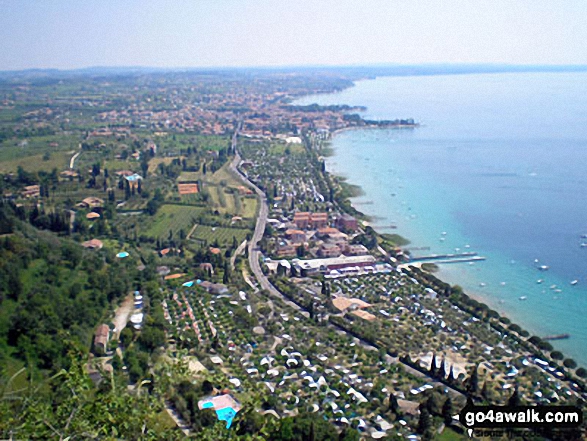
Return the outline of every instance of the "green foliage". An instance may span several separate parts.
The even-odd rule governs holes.
[[[180,439],[181,433],[161,426],[159,415],[163,407],[161,401],[152,395],[140,384],[133,392],[129,392],[125,384],[119,384],[113,379],[104,381],[98,390],[84,371],[81,353],[70,354],[70,369],[61,371],[50,379],[39,385],[32,384],[8,401],[6,394],[0,402],[0,437],[19,439],[106,439],[148,440],[163,439],[175,440]]]
[[[94,329],[104,315],[110,303],[127,293],[134,274],[120,261],[104,264],[105,251],[93,252],[84,251],[78,244],[35,229],[19,221],[13,220],[15,229],[13,234],[0,240],[0,324],[0,350],[40,368],[56,371],[68,364],[63,342],[65,338],[70,338],[90,348]],[[5,205],[0,210],[6,217],[14,219],[14,215]]]

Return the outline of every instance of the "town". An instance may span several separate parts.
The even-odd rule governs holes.
[[[295,98],[349,88],[360,76],[346,72],[231,71],[106,74],[27,74],[3,77],[0,82],[0,233],[1,327],[0,344],[4,397],[21,399],[3,403],[0,431],[3,437],[52,436],[75,427],[81,435],[134,437],[138,431],[155,439],[197,439],[348,440],[368,439],[453,440],[468,439],[458,414],[468,401],[490,404],[539,404],[582,405],[587,397],[586,371],[542,339],[529,333],[480,302],[434,276],[431,265],[412,260],[403,236],[379,233],[350,202],[357,189],[325,169],[332,135],[342,129],[418,130],[418,123],[404,115],[393,121],[371,121],[361,118],[362,108],[346,106],[297,106]],[[95,427],[76,427],[79,406],[67,393],[83,394],[89,402],[109,393],[130,404],[127,432],[112,435],[120,423],[97,421]],[[65,396],[55,409],[20,395],[32,379],[40,384],[59,372],[68,378],[63,384],[46,384]],[[52,411],[65,416],[57,429],[46,423]]]

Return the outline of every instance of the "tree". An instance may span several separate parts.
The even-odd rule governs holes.
[[[430,432],[432,428],[432,419],[430,414],[427,408],[424,405],[420,411],[420,414],[417,429],[418,433],[423,435]]]
[[[507,405],[507,406],[512,407],[518,406],[521,405],[521,400],[519,396],[518,386],[516,384],[514,391],[508,400]]]
[[[393,393],[390,393],[389,397],[389,401],[388,410],[392,412],[397,415],[399,415],[400,407],[397,399]]]
[[[467,392],[473,395],[477,395],[479,392],[479,384],[478,369],[478,365],[476,365],[472,368],[472,372],[467,382],[467,387],[466,385]]]
[[[454,411],[452,400],[449,395],[447,398],[444,403],[442,409],[442,416],[446,425],[451,425],[452,423]]]
[[[446,370],[446,360],[443,358],[441,361],[441,363],[437,373],[438,378],[442,379],[446,378],[447,375]]]
[[[429,370],[431,376],[435,378],[437,369],[436,356],[434,352],[431,360],[431,364]]]

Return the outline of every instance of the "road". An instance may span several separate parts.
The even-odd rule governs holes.
[[[302,310],[302,308],[288,299],[274,287],[262,271],[259,261],[262,255],[257,243],[263,238],[269,210],[265,193],[240,172],[237,167],[241,160],[240,155],[236,149],[236,132],[233,136],[232,145],[235,152],[235,156],[229,167],[236,176],[246,185],[253,189],[258,196],[259,202],[259,208],[254,232],[252,237],[248,244],[249,258],[249,265],[261,288],[267,291],[270,295],[281,298],[288,305],[297,310]]]
[[[233,148],[235,152],[235,156],[230,165],[230,169],[247,185],[254,190],[259,197],[260,206],[254,233],[252,238],[249,242],[249,264],[251,269],[261,288],[267,291],[270,295],[281,298],[286,304],[299,311],[306,312],[303,308],[291,301],[273,286],[261,269],[261,266],[259,262],[262,255],[257,243],[262,239],[265,229],[269,209],[265,193],[249,180],[239,171],[237,167],[241,160],[240,155],[236,149],[236,132],[233,138]],[[398,359],[387,356],[387,361],[391,364],[402,364],[405,370],[417,377],[427,380],[436,386],[447,388],[456,394],[460,394],[460,392],[435,380],[403,363]],[[344,329],[336,327],[341,331],[346,333],[357,340],[367,349],[375,350],[379,349],[363,340],[353,336]]]
[[[69,168],[72,169],[74,168],[75,161],[77,158],[81,153],[81,143],[80,146],[80,151],[74,154],[70,160]]]

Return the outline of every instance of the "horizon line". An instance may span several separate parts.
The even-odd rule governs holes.
[[[88,71],[108,70],[113,71],[147,71],[170,72],[205,71],[254,70],[290,70],[313,69],[359,69],[404,68],[436,68],[440,67],[447,68],[453,67],[466,68],[483,68],[520,69],[538,69],[553,70],[576,69],[587,70],[587,64],[520,64],[491,62],[469,63],[435,62],[433,63],[414,63],[410,64],[396,63],[334,64],[267,65],[218,66],[198,66],[166,67],[139,65],[124,66],[108,65],[99,65],[71,68],[43,67],[36,67],[16,69],[0,69],[0,74],[46,73],[81,73]]]

